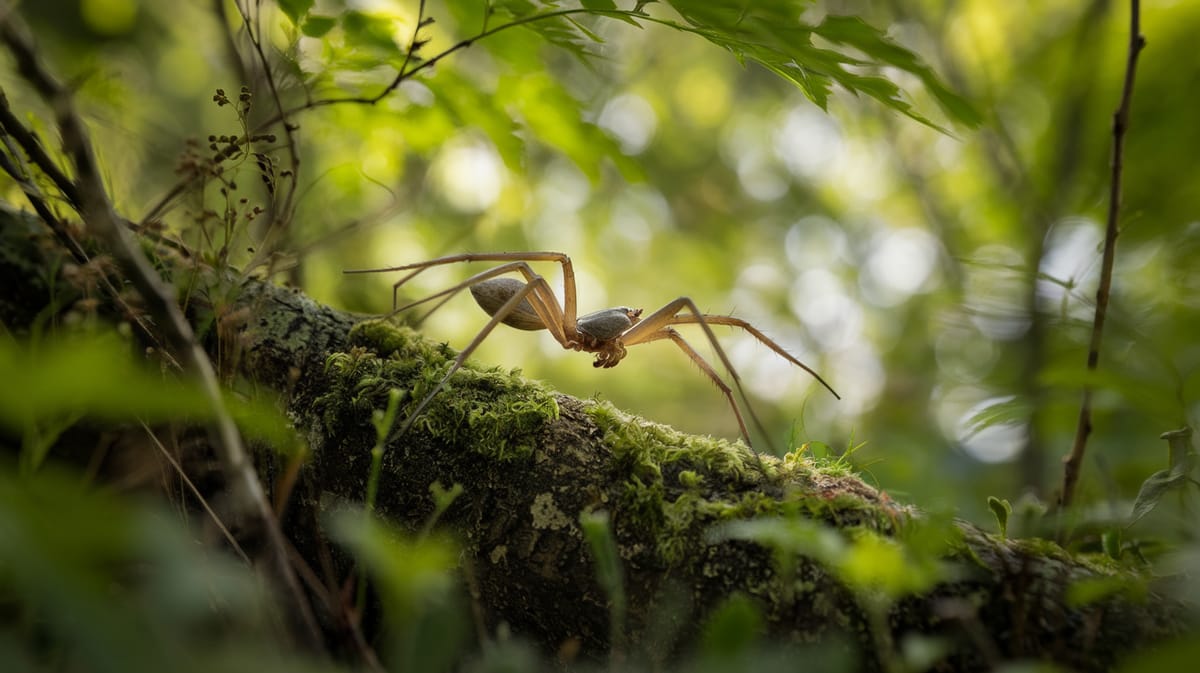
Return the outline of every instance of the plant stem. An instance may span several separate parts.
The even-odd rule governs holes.
[[[1097,368],[1104,324],[1110,295],[1121,200],[1121,185],[1125,136],[1129,125],[1134,79],[1138,57],[1146,42],[1140,31],[1140,0],[1130,0],[1130,38],[1122,94],[1112,122],[1112,157],[1111,161],[1109,202],[1100,281],[1098,286],[1094,321],[1087,361],[1087,370],[1092,373]],[[1068,507],[1072,501],[1088,439],[1092,429],[1091,415],[1092,387],[1089,382],[1084,388],[1076,433],[1070,453],[1064,459],[1063,481],[1058,504],[1061,510]]]

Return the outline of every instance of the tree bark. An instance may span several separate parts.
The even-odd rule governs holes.
[[[383,457],[376,511],[401,527],[418,530],[433,512],[430,484],[461,484],[463,493],[439,521],[460,538],[471,595],[485,629],[504,623],[552,651],[574,643],[587,655],[604,655],[614,641],[661,656],[686,650],[713,607],[739,593],[755,602],[777,642],[806,643],[838,639],[860,652],[864,670],[886,669],[903,637],[914,633],[946,637],[951,649],[937,670],[986,670],[1003,660],[1032,657],[1087,671],[1107,670],[1125,653],[1183,630],[1183,610],[1133,572],[1102,561],[1075,556],[1044,540],[1004,540],[960,521],[938,524],[913,508],[894,502],[840,467],[815,463],[799,455],[759,461],[740,444],[689,436],[597,403],[562,395],[502,370],[463,368],[403,436],[390,438]],[[207,346],[222,368],[284,395],[289,413],[311,447],[301,487],[293,493],[284,524],[309,565],[318,567],[319,511],[332,498],[360,503],[364,498],[376,433],[371,414],[386,407],[390,389],[403,391],[399,420],[446,371],[453,352],[408,330],[320,305],[298,291],[254,280],[241,280],[232,304],[207,308],[214,323]],[[759,544],[728,522],[802,522],[805,531],[831,532],[849,549],[866,535],[917,564],[928,561],[912,540],[937,537],[935,581],[903,590],[855,582],[846,565],[812,547]],[[60,269],[62,253],[31,216],[0,208],[0,320],[17,332],[50,306],[51,269]],[[628,609],[621,640],[610,637],[610,598],[598,584],[579,515],[599,510],[609,514],[623,570]],[[1116,588],[1081,606],[1067,599],[1071,586],[1084,583]],[[659,627],[671,604],[683,624],[667,636]],[[268,455],[260,455],[265,481],[276,483]],[[205,312],[201,292],[190,302]],[[1140,601],[1130,587],[1151,591]],[[904,546],[886,546],[891,539],[908,540]]]

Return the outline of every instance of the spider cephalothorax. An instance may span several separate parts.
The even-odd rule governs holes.
[[[354,273],[409,271],[393,287],[394,313],[440,298],[434,309],[465,288],[469,288],[476,301],[492,319],[460,354],[443,379],[416,407],[402,429],[406,429],[449,378],[500,322],[521,330],[547,330],[563,348],[596,354],[594,367],[613,368],[626,356],[628,346],[665,339],[672,341],[701,369],[724,394],[731,406],[747,444],[750,440],[746,425],[729,386],[714,369],[672,326],[680,324],[694,324],[702,329],[744,401],[745,397],[739,377],[711,329],[713,323],[741,328],[790,362],[811,374],[837,398],[837,393],[817,374],[752,325],[734,316],[703,314],[688,297],[679,297],[643,319],[641,308],[615,307],[577,317],[575,279],[571,260],[567,255],[555,252],[518,252],[514,253],[473,253],[454,255],[402,266],[348,271]],[[401,307],[395,307],[395,297],[399,287],[427,268],[453,263],[475,261],[506,262],[496,267],[479,273],[452,287]],[[564,291],[561,305],[545,279],[533,271],[528,262],[556,262],[562,266]],[[519,272],[525,280],[502,276]],[[752,418],[761,427],[752,409],[746,406]]]
[[[641,319],[642,309],[635,309],[627,307],[616,307],[599,311],[582,316],[576,322],[578,340],[565,344],[570,348],[581,351],[595,353],[596,357],[593,366],[597,368],[608,368],[616,366],[625,356],[627,351],[620,337]]]

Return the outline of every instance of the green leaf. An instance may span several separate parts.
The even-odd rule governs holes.
[[[22,344],[10,341],[0,342],[0,371],[5,372],[4,386],[0,386],[0,426],[24,437],[22,461],[27,470],[36,469],[59,434],[77,420],[84,417],[104,421],[142,420],[149,422],[190,417],[206,417],[210,413],[205,396],[199,387],[153,372],[133,358],[130,346],[111,331],[46,340],[35,344]]]
[[[989,508],[996,520],[1002,538],[1007,538],[1007,527],[1009,518],[1012,512],[1011,504],[1005,499],[1000,499],[993,496],[988,496],[987,503]]]
[[[305,16],[311,9],[314,4],[314,0],[279,0],[278,4],[283,13],[289,17],[294,24],[301,24],[301,17]]]
[[[357,11],[348,11],[342,17],[342,26],[345,31],[347,46],[360,48],[379,53],[383,58],[403,58],[403,52],[394,39],[392,19]]]
[[[1114,528],[1104,531],[1101,536],[1102,547],[1106,555],[1115,560],[1120,560],[1122,549],[1122,536],[1120,528]]]
[[[764,518],[734,521],[713,528],[708,535],[709,540],[714,542],[726,539],[737,539],[750,540],[777,551],[792,555],[807,556],[828,565],[839,563],[846,556],[847,546],[841,534],[832,527],[811,521],[793,518]]]
[[[525,170],[525,142],[518,133],[519,128],[505,108],[504,99],[472,82],[453,69],[447,68],[440,70],[425,82],[438,98],[433,110],[414,111],[416,115],[427,119],[430,114],[447,114],[450,125],[446,130],[451,134],[463,128],[475,128],[483,132],[491,142],[509,170],[519,174]]]
[[[935,564],[914,562],[904,547],[896,541],[871,532],[863,532],[854,541],[844,558],[834,568],[839,578],[862,592],[881,591],[885,596],[894,599],[926,590],[939,580],[941,569]]]
[[[765,632],[763,619],[759,610],[752,600],[743,594],[737,593],[728,598],[715,610],[705,626],[702,641],[703,649],[708,656],[732,657],[747,652],[761,640]]]
[[[881,31],[869,25],[857,16],[829,15],[816,29],[816,33],[833,42],[851,46],[874,58],[876,64],[889,65],[916,75],[948,116],[955,121],[966,126],[975,127],[981,123],[982,117],[965,99],[948,89],[928,66],[924,65],[915,54],[888,39]],[[890,99],[877,98],[882,102],[889,103]]]
[[[333,516],[332,529],[337,539],[352,550],[357,560],[362,562],[384,591],[387,606],[399,612],[391,618],[405,620],[418,615],[426,604],[442,599],[454,586],[453,570],[457,565],[458,551],[449,542],[433,537],[427,537],[414,541],[404,539],[398,532],[376,519],[365,518],[360,511],[344,510]]]
[[[972,436],[989,427],[1004,424],[1023,424],[1027,422],[1033,409],[1027,400],[1013,396],[1000,399],[981,408],[966,420],[966,428]]]
[[[624,605],[624,580],[620,558],[611,530],[610,517],[606,511],[581,512],[580,524],[589,546],[596,569],[596,579],[614,604]]]
[[[47,671],[62,668],[47,663],[47,652],[59,661],[90,662],[82,668],[99,673],[155,673],[176,670],[212,671],[237,670],[232,661],[256,661],[258,672],[334,670],[291,660],[265,616],[270,607],[253,573],[220,553],[197,553],[195,534],[178,516],[130,498],[122,498],[111,488],[88,489],[83,474],[44,469],[29,478],[17,478],[0,466],[0,529],[3,541],[0,589],[8,619],[0,630],[0,652],[3,670]],[[33,623],[37,638],[27,637],[31,630],[21,620]],[[40,665],[21,667],[22,660]]]
[[[1076,608],[1085,606],[1117,596],[1121,596],[1134,600],[1140,600],[1144,598],[1147,588],[1144,581],[1132,574],[1115,574],[1117,575],[1091,577],[1073,582],[1067,587],[1066,598],[1068,605]]]
[[[301,31],[305,36],[317,38],[325,35],[337,25],[337,18],[335,17],[316,15],[310,15],[305,20],[301,27]]]
[[[429,487],[434,504],[434,510],[428,518],[422,529],[423,534],[427,534],[432,529],[443,514],[464,491],[463,486],[459,483],[454,483],[451,488],[447,489],[440,482],[435,480]]]
[[[488,23],[493,29],[511,20],[519,22],[522,29],[535,33],[547,42],[585,61],[594,54],[587,48],[600,38],[589,32],[585,32],[567,16],[557,14],[558,10],[553,3],[536,3],[525,0],[497,0],[490,5],[493,12],[498,18]]]
[[[977,126],[981,118],[966,100],[949,90],[915,54],[890,40],[880,31],[856,17],[828,16],[817,26],[804,23],[800,18],[810,2],[806,0],[750,4],[737,0],[667,0],[686,23],[661,22],[698,35],[729,50],[740,60],[754,61],[795,84],[818,106],[825,110],[832,84],[838,84],[853,93],[867,95],[886,106],[934,128],[940,128],[913,109],[896,84],[879,75],[861,74],[864,69],[898,68],[916,76],[950,119],[967,126]],[[841,46],[849,46],[869,58],[814,46],[813,34]]]
[[[131,346],[110,332],[44,341],[35,345],[0,342],[0,370],[5,372],[5,384],[0,387],[0,424],[16,431],[38,418],[83,414],[107,420],[122,420],[140,417],[150,420],[204,410],[205,402],[201,390],[155,373],[133,360]]]
[[[1189,456],[1193,455],[1191,451],[1191,439],[1193,432],[1190,427],[1185,426],[1178,429],[1161,433],[1160,438],[1168,441],[1168,465],[1172,468],[1188,460]]]
[[[1128,526],[1131,526],[1148,514],[1156,507],[1163,496],[1172,491],[1187,487],[1190,482],[1188,478],[1189,467],[1186,461],[1168,470],[1164,470],[1156,472],[1143,482],[1135,501]]]
[[[580,111],[580,103],[566,90],[561,82],[545,72],[508,77],[501,80],[497,93],[498,102],[517,112],[532,136],[566,155],[594,182],[599,181],[605,158],[613,161],[628,181],[634,181],[642,178],[638,165],[620,152],[618,144],[597,126],[585,120]]]

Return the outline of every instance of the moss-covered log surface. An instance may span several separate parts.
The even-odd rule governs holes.
[[[1105,671],[1126,652],[1174,633],[1183,625],[1178,606],[1158,595],[1149,580],[1103,559],[1073,555],[1046,541],[1001,539],[961,522],[938,523],[865,484],[842,465],[815,462],[801,452],[759,460],[740,443],[690,436],[592,401],[567,397],[504,369],[469,366],[459,371],[404,435],[389,439],[383,457],[376,510],[403,528],[418,530],[432,514],[431,484],[462,485],[463,493],[439,521],[462,541],[464,573],[482,626],[493,631],[502,623],[543,645],[547,652],[579,650],[584,658],[609,652],[610,597],[599,588],[580,514],[603,511],[610,517],[622,565],[628,602],[625,646],[665,656],[685,650],[707,613],[733,595],[749,596],[762,612],[771,635],[781,641],[808,642],[836,639],[863,653],[865,669],[877,669],[907,634],[947,635],[954,648],[938,667],[943,670],[986,670],[998,661],[1025,657],[1057,662],[1078,670]],[[320,567],[317,522],[330,503],[363,501],[376,435],[372,414],[386,407],[391,389],[402,391],[399,419],[442,377],[455,353],[404,327],[323,307],[295,290],[246,279],[221,292],[220,308],[203,289],[190,292],[193,314],[220,326],[206,331],[212,356],[228,371],[283,394],[290,414],[312,451],[286,511],[284,526],[311,567]],[[0,242],[0,317],[13,332],[66,306],[53,271],[62,267],[58,246],[31,219],[3,209]],[[853,554],[821,553],[830,533],[856,551],[878,549],[877,563],[933,564],[935,581],[900,588],[848,582]],[[797,535],[767,546],[747,538],[771,539],[770,522],[808,522]],[[261,469],[269,488],[283,482],[283,470],[264,453]],[[1108,586],[1089,601],[1068,600],[1072,585]],[[760,529],[729,524],[748,521],[768,522]]]

